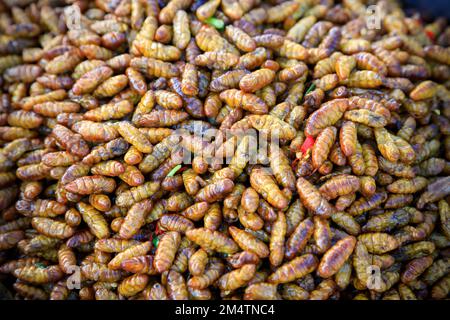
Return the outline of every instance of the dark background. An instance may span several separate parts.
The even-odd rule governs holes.
[[[409,9],[416,12],[420,12],[424,17],[430,19],[442,16],[450,20],[450,0],[403,0],[404,8]]]

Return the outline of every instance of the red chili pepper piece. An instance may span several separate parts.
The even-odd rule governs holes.
[[[159,235],[164,233],[164,231],[160,229],[158,224],[156,224],[156,228],[154,232],[156,235]]]
[[[189,167],[185,166],[181,168],[177,171],[178,174],[183,172],[184,171],[188,169],[188,168]]]
[[[427,36],[430,40],[434,42],[435,40],[435,34],[430,30],[425,30],[425,32]]]
[[[315,141],[313,137],[308,135],[301,147],[301,152],[304,154],[314,145]]]

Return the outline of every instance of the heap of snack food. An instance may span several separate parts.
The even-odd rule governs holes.
[[[20,299],[315,299],[444,299],[450,292],[450,164],[450,29],[445,18],[426,24],[417,16],[407,16],[396,1],[326,0],[159,0],[1,0],[0,5],[0,280]],[[375,16],[367,10],[376,4]]]

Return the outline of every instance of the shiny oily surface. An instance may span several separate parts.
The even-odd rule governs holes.
[[[325,0],[290,1],[236,0],[105,0],[51,1],[3,0],[0,6],[0,280],[14,299],[146,300],[271,299],[302,300],[407,300],[448,299],[450,288],[450,122],[450,28],[443,17],[424,23],[418,15],[407,15],[397,1]],[[367,7],[375,3],[381,15],[379,27],[366,24]]]

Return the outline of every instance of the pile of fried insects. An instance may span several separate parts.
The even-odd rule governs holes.
[[[271,0],[0,0],[0,283],[11,299],[151,300],[260,299],[315,300],[337,299],[382,300],[446,299],[450,290],[450,54],[450,28],[444,18],[425,23],[418,14],[406,14],[397,1]]]

